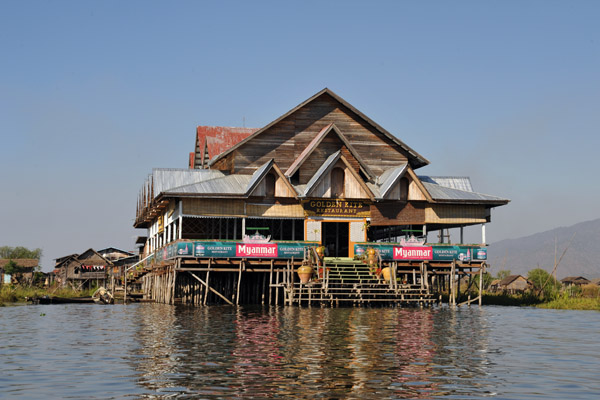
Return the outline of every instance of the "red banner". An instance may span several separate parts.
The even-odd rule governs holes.
[[[252,257],[256,258],[267,257],[278,257],[278,249],[277,244],[259,244],[241,243],[237,243],[236,246],[236,257]]]
[[[393,260],[433,260],[433,251],[432,247],[394,247],[393,252]]]

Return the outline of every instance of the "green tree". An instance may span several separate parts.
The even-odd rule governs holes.
[[[23,268],[17,264],[14,260],[9,260],[7,264],[4,266],[4,270],[6,274],[11,275],[17,274],[22,272]]]
[[[0,258],[11,259],[35,259],[40,260],[42,256],[42,249],[38,248],[33,250],[20,246],[14,247],[6,246],[2,246],[0,249]]]
[[[511,275],[511,271],[509,270],[501,270],[499,271],[498,271],[496,279],[502,280]]]
[[[494,278],[493,277],[490,273],[486,272],[483,273],[482,288],[483,290],[487,290],[489,287]],[[478,275],[475,275],[473,281],[474,279],[473,285],[476,290],[480,289],[479,288],[479,274],[477,274]]]
[[[534,290],[539,294],[543,295],[544,299],[554,299],[558,296],[561,286],[560,282],[559,282],[551,275],[546,271],[540,268],[536,268],[528,272],[528,278],[534,286]]]

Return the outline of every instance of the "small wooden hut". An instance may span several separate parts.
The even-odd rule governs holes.
[[[349,261],[360,263],[369,249],[375,249],[378,269],[393,268],[393,301],[407,298],[407,292],[400,293],[397,282],[419,289],[420,297],[431,298],[432,287],[445,285],[455,292],[452,276],[481,273],[487,257],[485,227],[490,222],[492,208],[509,203],[507,199],[475,192],[468,177],[418,175],[417,170],[429,164],[427,159],[329,89],[324,89],[260,129],[216,127],[198,127],[195,136],[195,151],[189,156],[189,169],[154,169],[140,192],[134,227],[148,229],[143,254],[148,296],[167,302],[181,301],[206,304],[211,301],[277,303],[280,297],[289,303],[300,303],[297,288],[303,290],[293,272],[303,261],[308,262],[310,248],[323,247],[331,265],[320,274],[320,286],[314,290],[319,301],[344,302],[351,296],[365,302],[365,289],[335,297],[324,283],[326,272],[336,270],[342,275],[358,268]],[[465,245],[462,237],[463,227],[481,224],[482,239],[478,244]],[[376,287],[368,280],[353,275],[353,287]],[[447,231],[451,228],[460,228],[460,240],[449,244]],[[426,242],[437,235],[437,245]],[[379,288],[389,297],[391,288]],[[218,283],[211,285],[208,281],[218,277]],[[334,285],[343,285],[337,277]],[[382,300],[373,294],[372,301]]]
[[[14,283],[31,284],[33,281],[35,269],[39,266],[39,259],[0,259],[0,286],[4,283]],[[14,261],[18,266],[22,268],[21,272],[10,277],[9,279],[5,278],[5,267],[10,261]]]
[[[81,254],[73,254],[56,259],[55,268],[53,272],[56,280],[63,286],[69,285],[73,288],[79,290],[92,287],[94,285],[97,287],[102,286],[106,286],[108,268],[112,267],[113,263],[105,258],[93,249],[89,249]]]
[[[571,287],[576,286],[580,287],[591,283],[591,281],[584,277],[580,276],[569,276],[571,277],[566,277],[562,279],[561,280],[562,285],[568,288]]]
[[[521,275],[511,275],[501,280],[492,282],[491,288],[493,291],[506,293],[511,294],[521,293],[533,288],[533,284],[525,277]]]

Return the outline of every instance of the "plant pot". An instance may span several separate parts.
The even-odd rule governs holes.
[[[313,268],[307,265],[301,265],[296,271],[300,279],[301,283],[305,284],[309,282],[311,278],[313,272]]]
[[[382,269],[382,273],[384,281],[389,282],[390,282],[391,274],[391,269],[390,267],[386,267]]]

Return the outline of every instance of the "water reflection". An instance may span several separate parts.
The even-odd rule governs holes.
[[[600,397],[600,384],[597,379],[600,360],[591,349],[600,347],[600,313],[558,312],[532,309],[479,307],[461,309],[345,308],[178,307],[156,304],[103,307],[78,305],[16,307],[0,309],[0,397],[15,398],[66,398],[149,398],[154,399],[187,398],[438,398],[585,399]]]
[[[364,398],[387,396],[398,398],[428,398],[453,394],[473,394],[459,391],[459,387],[478,387],[477,381],[486,365],[487,330],[485,320],[478,311],[470,311],[459,319],[456,311],[447,309],[404,309],[322,308],[174,307],[151,305],[141,311],[138,337],[140,345],[136,368],[140,373],[139,383],[151,392],[222,397],[291,397]],[[480,394],[490,394],[483,387]]]

